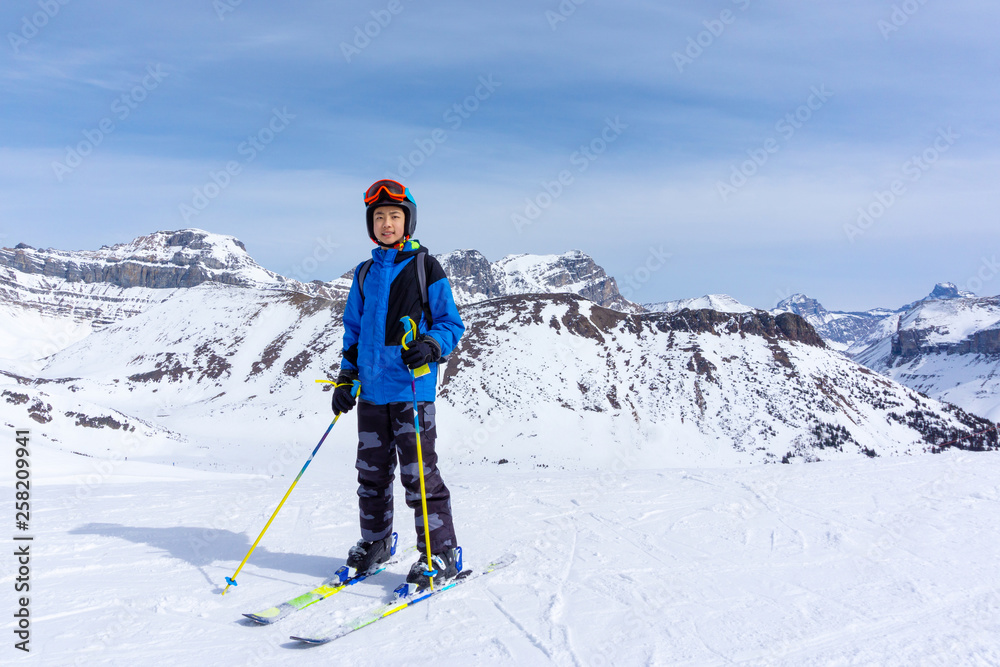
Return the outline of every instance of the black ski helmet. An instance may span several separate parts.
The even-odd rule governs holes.
[[[415,231],[417,219],[416,204],[409,189],[396,181],[388,179],[382,179],[372,184],[365,192],[367,230],[371,239],[378,244],[382,245],[374,234],[373,225],[373,215],[376,208],[387,205],[400,207],[404,213],[404,238],[411,238]]]

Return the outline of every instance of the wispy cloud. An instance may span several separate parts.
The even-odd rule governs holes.
[[[994,224],[1000,143],[995,120],[1000,94],[992,67],[1000,55],[994,32],[1000,8],[976,2],[925,3],[886,38],[878,22],[892,19],[893,3],[861,1],[800,5],[741,0],[716,3],[584,3],[552,25],[560,3],[412,3],[405,0],[360,54],[346,62],[341,47],[388,5],[300,2],[294,7],[242,2],[222,17],[204,0],[149,5],[114,0],[97,4],[70,2],[33,38],[1,59],[0,209],[7,218],[7,237],[38,244],[96,247],[137,234],[182,225],[176,209],[279,108],[288,108],[297,118],[200,216],[196,226],[239,235],[268,268],[287,272],[304,251],[291,238],[313,239],[333,226],[342,226],[344,254],[368,252],[357,195],[372,179],[397,170],[419,142],[447,124],[444,113],[490,75],[503,84],[409,176],[421,207],[421,230],[431,248],[477,247],[489,253],[587,251],[612,270],[630,271],[652,241],[666,242],[674,258],[642,287],[651,301],[694,296],[707,291],[729,291],[759,306],[794,279],[786,267],[823,267],[823,277],[803,274],[798,278],[847,303],[863,275],[873,296],[904,282],[926,284],[974,269],[954,238],[958,229],[970,242],[988,236]],[[964,137],[863,239],[898,243],[907,255],[866,266],[867,244],[844,244],[843,224],[916,151],[949,125]],[[509,216],[538,194],[609,116],[627,121],[629,130],[545,211],[544,220],[516,235]],[[170,76],[63,184],[53,178],[51,164],[108,116],[110,105],[136,85],[146,67],[160,64]],[[715,186],[777,132],[776,125],[819,84],[835,95],[725,202]],[[0,27],[15,32],[37,3],[21,0],[0,7]],[[701,46],[697,57],[679,72],[674,59],[691,41]],[[741,255],[729,246],[738,243],[753,251]]]

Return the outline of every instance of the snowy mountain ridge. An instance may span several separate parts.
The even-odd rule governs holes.
[[[456,291],[471,295],[496,290],[496,296],[460,307],[468,332],[442,372],[439,410],[460,450],[454,459],[465,464],[505,460],[519,465],[602,466],[617,456],[683,465],[690,461],[713,465],[918,453],[989,427],[986,421],[919,395],[860,366],[829,349],[805,319],[793,313],[741,312],[685,309],[670,313],[621,312],[571,293],[504,295],[513,284],[548,290],[595,289],[600,295],[613,286],[582,252],[539,258],[519,256],[493,264],[474,251],[459,251],[442,260],[455,271]],[[289,437],[309,439],[297,426],[322,422],[329,412],[328,399],[314,380],[336,376],[340,354],[344,290],[325,289],[310,293],[267,285],[241,285],[209,280],[184,288],[124,287],[29,274],[7,267],[16,284],[54,280],[63,288],[106,289],[122,300],[138,293],[136,312],[104,322],[42,359],[0,363],[0,416],[7,425],[36,421],[41,435],[56,446],[96,457],[126,450],[140,460],[258,471],[260,452]],[[86,314],[55,309],[36,323],[42,328]],[[987,436],[963,442],[962,446],[991,448],[997,444]],[[30,303],[4,300],[5,309],[31,313]],[[143,435],[107,439],[107,428],[123,436],[134,428]],[[126,258],[146,248],[113,251]],[[506,275],[528,277],[503,282]]]
[[[951,350],[956,353],[972,352],[986,354],[1000,354],[1000,347],[996,346],[991,333],[1000,325],[1000,298],[995,297],[985,298],[966,297],[941,301],[925,301],[910,310],[901,318],[895,338],[898,344],[900,356],[910,356],[921,351],[936,350]]]
[[[208,281],[237,285],[279,285],[289,282],[285,278],[260,266],[250,258],[243,243],[231,236],[210,233],[197,229],[186,229],[173,232],[160,232],[138,237],[131,242],[106,246],[94,251],[67,251],[51,249],[39,250],[22,243],[12,249],[0,248],[0,265],[25,273],[62,278],[68,282],[105,283],[125,288],[142,287],[155,289],[189,287]]]
[[[588,255],[576,249],[559,255],[532,255],[526,254],[510,255],[492,263],[476,250],[457,250],[436,256],[449,277],[457,304],[465,305],[492,298],[525,294],[547,294],[570,293],[584,297],[602,306],[628,312],[640,312],[643,308],[628,301],[620,294],[615,279],[611,277]]]
[[[940,400],[946,400],[995,420],[1000,420],[1000,383],[996,379],[1000,369],[1000,348],[996,332],[1000,325],[1000,314],[996,307],[998,297],[979,297],[950,283],[938,283],[927,296],[895,310],[877,309],[864,312],[830,312],[814,299],[799,293],[781,301],[772,312],[795,312],[810,322],[828,344],[868,367]]]
[[[881,308],[858,312],[828,311],[818,301],[798,292],[779,302],[771,312],[793,312],[805,318],[830,345],[850,356],[863,349],[895,328],[899,312]]]
[[[995,421],[1000,421],[1000,297],[961,297],[947,300],[923,301],[901,316],[897,330],[877,341],[857,355],[857,361],[904,384],[939,399],[951,401]]]
[[[937,283],[928,296],[905,305],[895,311],[898,312],[904,312],[910,310],[924,302],[931,301],[947,300],[971,298],[977,298],[977,295],[970,291],[960,289],[958,286],[950,282]]]
[[[333,281],[302,283],[261,267],[247,252],[244,244],[234,237],[195,229],[157,232],[93,251],[70,251],[34,248],[22,243],[13,248],[0,248],[0,357],[10,359],[35,359],[47,356],[109,324],[126,319],[175,296],[176,291],[208,283],[296,292],[333,300],[346,298],[351,282],[353,267]],[[606,306],[638,311],[638,307],[621,298],[614,281],[591,258],[579,251],[547,256],[513,255],[492,264],[475,250],[448,252],[438,257],[453,280],[456,300],[459,304],[529,291],[549,294],[571,290]]]
[[[751,312],[756,309],[741,303],[729,295],[723,294],[709,294],[701,297],[643,304],[643,308],[650,312],[675,312],[686,309],[695,310],[708,309],[720,312],[737,313]]]
[[[519,467],[552,466],[598,469],[616,460],[673,465],[722,465],[920,453],[989,427],[986,421],[919,395],[827,349],[811,327],[795,314],[721,313],[710,310],[630,314],[603,308],[574,294],[505,296],[461,308],[468,330],[444,369],[438,405],[454,462],[462,464],[508,461]],[[328,394],[313,380],[336,376],[340,352],[342,303],[297,293],[205,283],[94,333],[48,359],[35,376],[2,373],[0,414],[7,425],[37,422],[38,438],[89,456],[126,455],[135,460],[241,472],[260,472],[261,455],[283,441],[306,441],[329,414]],[[967,447],[996,447],[996,433],[962,442]]]
[[[800,293],[794,294],[778,303],[771,312],[795,312],[808,320],[831,346],[853,357],[881,339],[891,335],[899,328],[902,315],[926,302],[972,298],[977,298],[973,293],[960,289],[953,283],[945,282],[936,284],[930,293],[923,298],[895,309],[877,308],[866,311],[828,311],[818,301]]]
[[[250,257],[242,243],[234,237],[191,228],[172,232],[158,232],[94,251],[39,250],[22,243],[13,248],[0,248],[0,311],[4,316],[0,326],[1,358],[24,359],[46,356],[109,324],[134,316],[149,307],[169,299],[181,290],[208,282],[244,287],[287,290],[331,297],[345,288],[337,284],[300,283],[263,268]]]

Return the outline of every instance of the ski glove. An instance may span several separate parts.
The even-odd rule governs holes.
[[[336,379],[337,385],[334,390],[332,398],[332,409],[337,414],[342,414],[350,411],[356,404],[356,397],[352,395],[353,383],[355,376],[348,374],[342,374]]]
[[[425,364],[438,361],[441,356],[441,350],[437,341],[433,338],[425,334],[421,334],[414,342],[408,344],[408,349],[401,349],[401,355],[404,362],[408,368],[413,369],[419,368]]]

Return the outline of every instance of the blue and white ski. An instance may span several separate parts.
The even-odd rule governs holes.
[[[292,635],[291,639],[315,645],[328,643],[376,622],[425,600],[441,594],[458,586],[508,566],[516,560],[516,555],[506,554],[478,572],[467,570],[459,573],[456,577],[439,588],[427,588],[413,593],[406,583],[397,588],[392,601],[374,607],[352,621],[313,634]]]
[[[354,584],[361,582],[382,572],[389,566],[400,561],[402,557],[416,551],[415,545],[401,551],[396,549],[397,536],[394,532],[391,550],[392,556],[386,563],[381,564],[379,568],[371,572],[364,574],[349,575],[349,569],[345,566],[340,567],[333,576],[319,586],[290,600],[256,613],[244,613],[243,615],[253,621],[263,625],[272,624],[319,601],[327,598]]]

